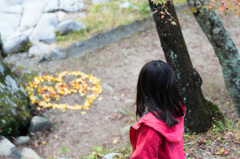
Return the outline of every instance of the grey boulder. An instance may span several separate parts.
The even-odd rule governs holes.
[[[59,23],[59,25],[58,25],[56,30],[61,34],[64,35],[62,34],[66,34],[73,31],[79,31],[84,28],[86,27],[80,22],[77,22],[73,20],[69,20]]]
[[[23,148],[23,150],[21,152],[22,156],[27,159],[41,159],[41,157],[34,151],[30,148]]]
[[[53,126],[52,122],[45,118],[38,116],[34,116],[31,121],[29,129],[29,132],[32,132],[43,131],[47,129],[49,129]]]
[[[5,55],[10,54],[17,53],[21,51],[21,49],[23,49],[28,42],[29,40],[29,36],[25,34],[21,33],[15,33],[14,35],[3,41],[3,52]]]
[[[2,136],[0,136],[0,158],[4,158],[19,159],[23,159],[23,157],[15,146],[15,145],[10,142],[9,140]]]
[[[53,49],[50,54],[49,59],[52,60],[59,60],[67,58],[67,54],[64,49],[58,47],[54,49]]]
[[[34,28],[36,26],[42,15],[42,13],[45,8],[45,1],[41,0],[33,0],[31,1],[27,1],[24,3],[23,4],[23,11],[21,20],[20,27],[29,28]]]
[[[83,3],[78,0],[59,0],[59,10],[63,10],[67,12],[77,12],[81,10],[82,10],[83,6],[84,8],[84,3]]]
[[[28,50],[29,55],[38,56],[40,56],[48,53],[49,51],[49,45],[42,43],[38,42],[40,43],[35,43],[31,48],[30,46],[29,52]]]
[[[0,25],[1,23],[0,27],[0,31],[2,35],[2,39],[6,39],[8,37],[13,34],[18,27],[19,23],[21,19],[21,15],[19,14],[10,14],[2,12],[0,12]]]
[[[21,145],[28,144],[30,141],[30,137],[28,136],[20,136],[16,138],[14,142],[15,145]]]
[[[44,12],[53,12],[58,11],[58,6],[59,0],[49,0],[48,2],[47,0],[47,5],[45,7]]]
[[[34,43],[39,41],[48,43],[55,42],[56,40],[55,30],[57,26],[58,22],[56,14],[52,13],[43,13],[37,25],[30,36],[30,41]]]

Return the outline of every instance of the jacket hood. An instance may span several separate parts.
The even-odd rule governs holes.
[[[178,143],[182,142],[183,138],[184,126],[184,118],[185,114],[184,112],[184,116],[182,117],[177,118],[179,121],[180,122],[176,125],[172,127],[167,126],[164,122],[158,119],[150,112],[149,112],[140,119],[137,123],[132,126],[132,128],[136,130],[140,128],[141,125],[145,125],[155,130],[156,131],[168,141],[168,142],[173,143]],[[185,111],[185,107],[184,106],[184,111]]]

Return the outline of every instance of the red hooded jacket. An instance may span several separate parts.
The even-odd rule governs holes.
[[[164,122],[158,119],[151,113],[148,113],[142,117],[138,122],[131,127],[130,132],[130,139],[133,149],[132,155],[131,155],[130,159],[184,159],[186,155],[183,150],[183,143],[184,121],[184,116],[177,119],[181,122],[176,125],[172,127],[167,126]],[[184,106],[184,110],[185,112],[185,108]]]

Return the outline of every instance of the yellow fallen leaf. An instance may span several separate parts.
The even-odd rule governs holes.
[[[97,100],[101,101],[102,99],[102,97],[98,97],[100,98]]]
[[[55,139],[58,139],[58,135],[55,135]]]
[[[86,114],[86,111],[82,111],[81,114],[84,115]]]
[[[39,146],[37,141],[36,140],[34,144],[36,148],[37,147]]]
[[[112,91],[111,93],[110,91],[110,95],[113,95]]]
[[[45,145],[48,143],[45,141],[41,142]]]
[[[224,152],[224,148],[221,149],[217,152],[215,153],[218,155],[222,155]]]
[[[119,139],[114,139],[113,142],[113,144],[117,144],[119,141]]]
[[[122,94],[121,93],[121,97],[124,97],[126,95]]]

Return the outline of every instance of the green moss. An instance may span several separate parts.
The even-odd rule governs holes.
[[[30,117],[30,112],[28,108],[28,97],[25,91],[17,78],[5,67],[1,61],[0,62],[0,67],[4,70],[3,75],[0,76],[0,135],[7,136],[5,137],[12,136],[21,135],[22,133],[27,132],[27,129]]]
[[[27,98],[25,94],[21,92],[17,92],[18,95],[11,95],[11,97],[6,93],[2,94],[0,93],[4,100],[6,100],[5,102],[4,102],[0,100],[0,108],[1,112],[0,119],[0,134],[7,137],[12,135],[14,136],[19,135],[27,131],[27,128],[29,124],[30,113],[27,107],[28,103],[27,102]],[[24,97],[26,98],[19,98],[19,96]],[[6,102],[8,100],[12,102]]]
[[[215,120],[220,121],[224,123],[225,123],[225,118],[221,111],[219,109],[217,105],[209,101],[207,101],[208,106],[210,110],[210,112],[212,116]]]

